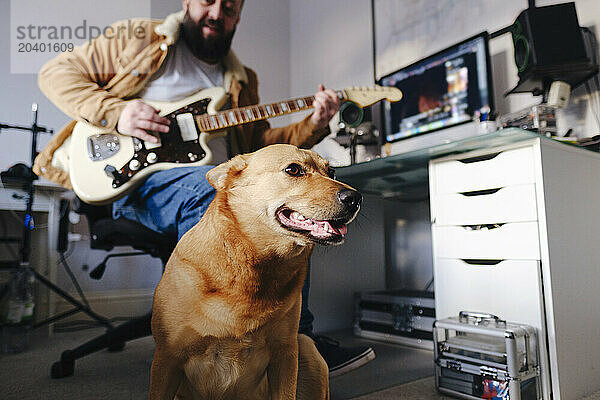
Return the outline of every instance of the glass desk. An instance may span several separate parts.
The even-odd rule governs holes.
[[[493,148],[536,138],[541,138],[545,140],[554,140],[537,133],[516,128],[508,128],[489,133],[463,139],[401,154],[381,158],[349,166],[336,168],[336,174],[337,178],[366,194],[373,194],[380,195],[386,198],[420,198],[427,197],[428,191],[428,165],[430,160],[454,154],[460,154],[488,148]]]

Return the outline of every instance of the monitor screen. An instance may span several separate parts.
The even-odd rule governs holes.
[[[403,99],[396,103],[386,103],[384,110],[386,141],[391,142],[419,135],[470,121],[484,114],[488,114],[493,108],[493,101],[487,32],[482,33],[381,78],[378,83],[383,86],[395,86],[403,91]]]

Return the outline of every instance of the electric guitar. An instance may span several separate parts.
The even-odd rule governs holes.
[[[67,152],[70,177],[73,189],[79,198],[90,204],[103,204],[112,202],[123,196],[153,172],[176,167],[206,165],[213,159],[209,143],[212,139],[226,135],[225,129],[256,121],[310,109],[313,105],[314,95],[275,103],[249,106],[219,111],[228,99],[224,88],[216,87],[203,90],[177,102],[146,102],[160,111],[160,115],[171,120],[169,133],[159,133],[159,144],[146,142],[134,137],[122,135],[117,132],[97,127],[84,122],[78,122],[74,127]],[[340,100],[353,102],[363,108],[385,99],[392,102],[399,101],[403,95],[398,88],[375,86],[371,87],[351,87],[336,92]]]

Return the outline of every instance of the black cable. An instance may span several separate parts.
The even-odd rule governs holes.
[[[76,247],[67,243],[67,250],[63,253],[59,253],[59,262],[63,267],[69,276],[72,282],[80,296],[83,303],[89,308],[91,308],[77,280],[67,262],[67,260],[73,253]],[[65,217],[68,207],[64,210],[62,210],[60,217],[61,219]]]
[[[0,302],[8,292],[9,290],[10,281],[0,287]]]
[[[72,321],[60,323],[55,323],[54,326],[53,331],[57,333],[74,332],[89,329],[96,328],[101,326],[101,324],[95,321],[91,320],[75,320],[77,321]]]
[[[64,256],[65,260],[69,259],[71,255],[75,252],[75,243],[71,242],[67,239],[67,248],[65,252],[64,251]],[[57,264],[61,263],[60,259],[58,262],[57,260]]]
[[[590,99],[590,106],[595,119],[598,125],[598,129],[600,130],[600,117],[598,113],[600,112],[600,77],[596,73],[592,78],[585,82],[586,91]],[[592,63],[598,65],[599,56],[598,53],[598,41],[593,31],[586,27],[581,27],[581,29],[587,42],[591,52],[590,56]]]
[[[490,33],[489,37],[490,39],[494,39],[498,37],[511,32],[513,27],[513,25],[511,25],[506,27],[505,27],[491,33]]]
[[[75,245],[74,244],[72,245],[68,245],[68,247],[64,254],[65,254],[64,258],[66,259],[64,260],[68,260],[70,256],[74,253],[75,249]]]
[[[74,332],[79,331],[101,327],[105,326],[98,321],[90,320],[76,320],[60,323],[54,323],[54,331],[58,333]],[[109,322],[123,322],[128,321],[132,319],[132,317],[119,316],[109,319]]]
[[[434,282],[434,277],[432,277],[430,281],[427,284],[424,289],[424,291],[426,291],[431,287]]]
[[[593,92],[589,82],[585,82],[584,86],[585,84],[586,91],[590,99],[592,114],[594,115],[599,131],[600,129],[600,118],[597,111],[600,107],[599,105],[595,104],[596,103],[596,99]]]
[[[65,270],[69,276],[72,282],[80,296],[84,304],[90,309],[92,309],[91,308],[77,280],[72,271],[67,263],[63,253],[60,253],[60,260]]]

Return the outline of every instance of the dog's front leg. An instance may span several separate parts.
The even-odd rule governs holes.
[[[300,296],[296,302],[281,319],[276,322],[272,328],[273,330],[269,336],[270,360],[267,370],[267,375],[269,387],[270,400],[282,400],[295,399],[296,394],[298,367],[298,327],[300,312]]]
[[[172,359],[171,361],[168,356],[164,355],[157,349],[155,352],[152,364],[151,371],[150,387],[149,396],[149,400],[172,400],[176,394],[183,376],[183,372]]]
[[[295,399],[297,382],[298,366],[298,349],[297,336],[294,335],[290,340],[277,340],[277,342],[271,344],[271,360],[267,369],[267,375],[269,387],[270,400],[291,400]]]

